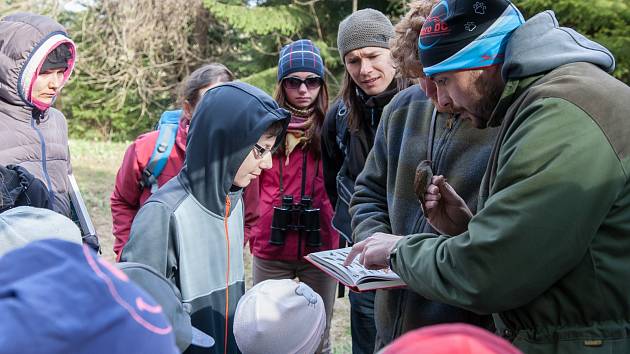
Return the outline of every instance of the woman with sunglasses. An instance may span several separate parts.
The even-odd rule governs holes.
[[[273,155],[273,165],[271,169],[262,171],[260,177],[251,184],[245,192],[246,222],[246,236],[249,240],[253,255],[253,280],[255,284],[267,279],[289,279],[298,278],[312,288],[323,298],[327,316],[327,326],[318,353],[331,353],[331,347],[328,337],[335,296],[336,282],[302,258],[309,253],[336,248],[339,242],[337,233],[331,226],[333,210],[325,191],[321,159],[321,129],[328,103],[328,94],[324,76],[324,68],[319,49],[309,40],[301,39],[287,45],[281,49],[278,67],[278,82],[274,97],[280,106],[291,112],[291,119],[285,140]]]

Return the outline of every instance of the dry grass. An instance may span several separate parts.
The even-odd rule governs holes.
[[[96,228],[102,248],[103,256],[110,261],[114,261],[113,245],[112,224],[109,197],[113,189],[116,174],[122,160],[127,144],[123,143],[99,142],[72,140],[70,145],[74,174],[78,182]],[[347,297],[336,300],[331,332],[334,353],[339,354],[351,353],[351,345],[349,323],[349,305]],[[247,250],[245,258],[246,276],[246,283],[249,288],[251,284],[251,256]]]

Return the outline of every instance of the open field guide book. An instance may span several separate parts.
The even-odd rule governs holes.
[[[404,287],[405,283],[400,278],[397,274],[389,270],[369,270],[362,266],[358,261],[359,256],[354,259],[352,264],[347,267],[343,265],[344,261],[349,253],[351,247],[311,253],[305,257],[311,263],[352,290],[359,292],[380,289],[400,287]]]

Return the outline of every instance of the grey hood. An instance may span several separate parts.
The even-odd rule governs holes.
[[[579,33],[570,28],[560,27],[553,11],[544,11],[534,16],[514,31],[507,45],[505,55],[505,61],[502,68],[502,75],[505,81],[544,73],[563,65],[576,62],[586,62],[594,64],[609,73],[613,71],[615,66],[615,60],[611,52],[601,45],[588,39]]]
[[[207,91],[193,114],[187,141],[185,165],[179,175],[180,180],[184,186],[203,207],[218,215],[225,215],[225,199],[232,188],[232,183],[238,169],[255,144],[270,125],[276,121],[284,121],[284,133],[289,123],[290,115],[287,111],[279,107],[271,97],[256,87],[240,82],[233,82],[217,86]],[[276,141],[278,145],[282,139],[280,136]]]

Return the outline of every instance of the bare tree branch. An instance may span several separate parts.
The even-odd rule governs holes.
[[[121,110],[132,96],[138,102],[139,115],[136,120],[136,124],[146,117],[151,108],[168,97],[172,102],[178,82],[200,64],[209,60],[210,44],[208,40],[208,28],[210,17],[200,0],[188,1],[184,6],[180,0],[137,0],[131,1],[101,0],[91,5],[84,18],[80,32],[74,35],[81,37],[80,58],[76,70],[84,75],[83,82],[91,87],[113,93],[103,98],[95,99],[94,104],[110,103]],[[222,51],[228,50],[226,46],[222,46]]]

